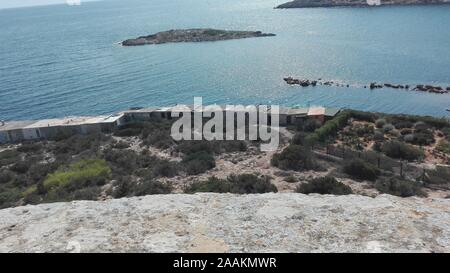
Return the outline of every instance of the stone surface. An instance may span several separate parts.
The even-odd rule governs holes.
[[[187,195],[181,194],[161,195],[93,202],[88,201],[48,204],[0,210],[0,252],[207,252],[450,252],[450,199],[400,198],[383,194],[375,198],[354,195],[346,196],[305,195],[290,193],[257,195],[205,194]]]

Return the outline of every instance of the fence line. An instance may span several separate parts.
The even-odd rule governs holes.
[[[338,147],[333,145],[328,145],[324,147],[313,147],[314,151],[324,152],[329,155],[343,159],[343,160],[348,159],[350,160],[359,158],[376,166],[380,169],[394,174],[403,177],[415,180],[424,181],[425,178],[430,170],[424,167],[420,167],[416,165],[406,161],[398,160],[394,159],[382,154],[374,151],[356,151],[349,148],[342,147]],[[446,167],[450,170],[449,166],[444,166]],[[434,164],[435,167],[440,165]]]

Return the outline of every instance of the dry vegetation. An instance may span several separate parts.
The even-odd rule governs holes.
[[[328,194],[360,194],[373,196],[382,193],[392,194],[405,197],[414,195],[421,196],[431,195],[445,197],[449,195],[450,170],[444,166],[430,168],[430,163],[449,163],[448,143],[450,136],[450,128],[448,121],[425,117],[397,116],[349,111],[345,111],[322,126],[316,121],[312,120],[281,130],[281,143],[278,151],[269,153],[259,151],[259,142],[239,141],[190,141],[174,142],[170,136],[171,123],[161,121],[134,124],[120,129],[110,135],[100,134],[66,137],[62,136],[53,140],[0,146],[0,208],[18,205],[77,200],[99,200],[153,194],[207,192],[226,192],[244,194],[271,192],[292,192]],[[419,175],[405,167],[401,177],[398,173],[398,166],[377,166],[377,158],[390,163],[396,158],[408,161],[419,168],[429,169]],[[326,147],[346,147],[345,160],[326,152]]]

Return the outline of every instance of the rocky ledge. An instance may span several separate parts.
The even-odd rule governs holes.
[[[354,195],[344,196],[310,195],[279,193],[258,195],[206,194],[187,195],[181,194],[148,196],[144,197],[103,201],[83,201],[47,204],[6,209],[0,211],[0,252],[201,252],[450,252],[450,199],[401,198],[388,195],[381,195],[375,198]]]
[[[386,5],[417,5],[440,4],[449,4],[450,2],[449,0],[295,0],[290,2],[282,4],[276,7],[277,9],[296,8],[324,7],[348,6],[353,7],[375,6]]]
[[[215,41],[237,39],[249,38],[256,37],[264,37],[275,36],[275,34],[267,33],[263,33],[260,31],[231,31],[212,29],[181,29],[177,30],[172,30],[161,32],[147,36],[144,36],[133,39],[129,39],[122,42],[122,46],[134,46],[156,44],[172,43],[187,42],[198,42]]]
[[[405,90],[426,92],[440,94],[446,94],[450,93],[450,86],[445,88],[440,86],[428,85],[420,84],[415,86],[407,84],[406,85],[400,84],[382,83],[372,82],[366,85],[356,84],[351,84],[339,82],[329,81],[322,80],[321,78],[317,80],[299,79],[291,77],[287,77],[283,79],[287,84],[292,85],[299,85],[303,87],[315,86],[319,85],[330,86],[345,87],[349,88],[352,87],[361,88],[359,87],[374,89],[386,88],[397,89],[401,89]]]

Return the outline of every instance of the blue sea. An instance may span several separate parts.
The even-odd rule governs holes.
[[[112,113],[132,107],[163,106],[179,103],[193,103],[193,96],[202,96],[204,103],[258,104],[278,104],[288,106],[320,105],[374,111],[441,116],[449,116],[450,94],[442,95],[390,89],[369,90],[361,87],[371,82],[402,84],[432,84],[450,87],[450,5],[365,8],[328,8],[277,10],[272,8],[285,0],[106,0],[95,2],[82,2],[81,6],[60,5],[0,10],[0,119],[17,120]],[[215,42],[171,44],[137,47],[121,47],[116,43],[125,39],[176,28],[198,28],[202,27],[236,30],[257,30],[276,34],[276,37],[255,38]],[[308,88],[287,86],[282,79],[287,76],[314,79],[320,78],[360,86],[349,88],[319,86]]]

